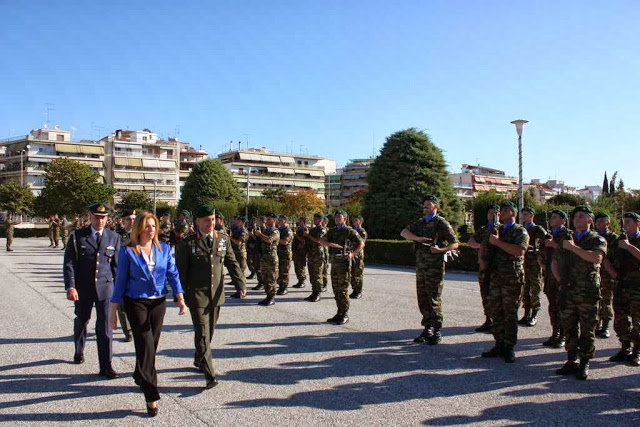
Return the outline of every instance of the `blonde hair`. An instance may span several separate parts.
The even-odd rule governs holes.
[[[156,232],[152,240],[154,245],[161,251],[161,247],[158,238],[159,222],[158,218],[151,212],[140,212],[136,217],[133,223],[131,231],[129,247],[131,247],[136,255],[140,255],[140,246],[139,242],[140,236],[145,229],[148,219],[153,219],[155,223],[156,228]]]

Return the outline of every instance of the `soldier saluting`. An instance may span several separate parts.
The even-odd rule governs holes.
[[[441,340],[441,329],[443,321],[441,296],[445,271],[445,261],[444,257],[446,253],[457,249],[459,244],[451,225],[442,217],[438,215],[438,197],[431,195],[426,195],[423,200],[422,206],[424,216],[403,229],[401,233],[402,238],[415,241],[416,265],[416,281],[418,304],[423,317],[422,320],[423,332],[413,340],[420,343],[427,342],[432,345],[438,344]]]

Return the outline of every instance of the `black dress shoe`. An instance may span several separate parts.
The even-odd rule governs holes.
[[[157,403],[155,408],[150,407],[149,404],[146,405],[147,409],[147,413],[150,417],[154,417],[157,416],[158,412],[158,408]]]
[[[108,379],[114,379],[119,378],[119,374],[111,367],[106,368],[108,369],[102,369],[99,371],[99,375],[106,377]]]
[[[74,364],[80,364],[84,363],[85,359],[83,354],[74,354],[73,361]]]
[[[351,300],[352,299],[360,299],[362,297],[362,293],[360,292],[355,292],[355,291],[349,296]]]
[[[305,287],[305,283],[303,282],[299,282],[291,287],[296,288],[298,289],[303,288]]]
[[[218,385],[219,382],[217,381],[215,377],[208,380],[207,380],[205,388],[208,389],[210,389]]]
[[[258,303],[259,305],[264,306],[271,306],[275,304],[273,297],[268,297]]]

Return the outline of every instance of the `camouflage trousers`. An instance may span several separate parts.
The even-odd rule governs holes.
[[[551,325],[553,329],[561,328],[561,322],[559,316],[558,304],[559,294],[559,284],[554,278],[550,268],[548,268],[546,272],[546,282],[544,288],[544,293],[546,294],[548,301],[548,312]]]
[[[49,231],[49,235],[50,241],[52,245],[57,246],[59,245],[60,237],[60,232],[59,228],[51,228]]]
[[[486,318],[491,318],[490,311],[490,307],[488,297],[490,286],[490,273],[489,269],[484,269],[478,271],[478,279],[483,309],[484,314]]]
[[[421,323],[423,327],[432,327],[438,330],[442,327],[443,319],[441,298],[445,271],[444,267],[444,263],[437,265],[433,265],[416,268],[416,285],[418,305],[421,313],[423,317]]]
[[[255,267],[253,261],[253,252],[247,251],[247,266],[248,270],[252,273],[256,272],[256,270],[259,270],[259,265],[258,268]]]
[[[299,251],[295,253],[294,252],[293,257],[294,269],[298,282],[302,283],[307,279],[306,274],[307,256],[306,251]]]
[[[261,256],[260,261],[260,277],[264,286],[267,296],[272,297],[276,296],[276,284],[278,277],[278,260],[277,256],[274,258]]]
[[[291,260],[292,255],[291,252],[283,252],[279,251],[278,254],[278,278],[277,282],[279,286],[284,286],[286,289],[289,285],[290,268]]]
[[[612,278],[604,268],[601,268],[600,273],[601,273],[600,292],[601,298],[599,302],[598,312],[598,316],[599,320],[610,321],[613,317],[613,309],[612,304],[614,288]]]
[[[259,285],[263,283],[261,272],[261,258],[260,253],[256,251],[256,252],[251,253],[249,259],[254,271],[256,274]]]
[[[10,249],[12,244],[13,244],[14,236],[13,232],[9,232],[6,236],[6,248],[9,249]]]
[[[595,347],[595,330],[598,322],[597,317],[598,302],[599,296],[598,287],[594,284],[592,288],[585,288],[579,284],[571,283],[568,289],[560,291],[558,307],[560,311],[560,317],[562,326],[566,339],[565,348],[571,357],[586,358],[590,359],[593,358]]]
[[[329,256],[327,252],[325,252],[324,263],[323,261],[322,272],[322,282],[323,286],[327,286],[328,285],[329,271]]]
[[[331,275],[332,287],[337,307],[338,313],[347,313],[349,309],[350,305],[348,290],[350,282],[351,261],[347,259],[343,258],[332,257],[331,262]]]
[[[69,231],[63,228],[62,227],[61,234],[61,243],[63,248],[65,248],[68,240],[69,235]]]
[[[499,272],[495,271],[491,273],[490,285],[488,299],[491,317],[493,321],[492,332],[496,342],[502,342],[505,346],[512,347],[517,343],[518,321],[517,312],[519,307],[522,290],[524,283],[524,273],[521,269],[511,272]]]
[[[528,255],[525,260],[525,281],[522,294],[522,304],[525,310],[528,309],[539,310],[541,305],[540,302],[540,293],[542,289],[543,281],[543,274],[542,267],[537,258],[537,255],[534,256]]]
[[[354,292],[361,293],[363,289],[363,283],[364,261],[364,255],[358,254],[359,255],[352,259],[351,270],[351,286]]]
[[[613,303],[615,315],[614,322],[614,329],[619,339],[623,343],[629,343],[633,342],[636,348],[640,348],[640,279],[624,280],[618,283],[614,293]]]
[[[322,256],[318,256],[310,255],[308,259],[308,268],[311,286],[313,292],[320,292],[323,286],[322,275],[324,260]]]
[[[246,271],[247,267],[247,255],[246,250],[238,249],[233,249],[235,257],[238,263],[243,274],[244,275]]]

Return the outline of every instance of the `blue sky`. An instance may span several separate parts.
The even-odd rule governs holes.
[[[76,129],[73,138],[90,138],[110,130],[149,128],[164,136],[175,134],[178,125],[180,139],[205,147],[212,155],[228,148],[230,140],[249,140],[250,146],[265,146],[274,151],[301,151],[336,159],[341,167],[350,158],[365,157],[380,149],[387,135],[411,127],[425,130],[444,152],[451,171],[457,172],[461,164],[478,162],[517,175],[517,141],[512,119],[529,119],[523,135],[525,180],[556,178],[577,186],[601,184],[603,173],[618,171],[628,188],[640,188],[640,174],[636,173],[635,151],[640,139],[640,4],[636,1],[399,1],[285,1],[129,2],[19,1],[0,0],[0,138],[24,134],[46,122],[46,103],[54,103],[50,123]]]

